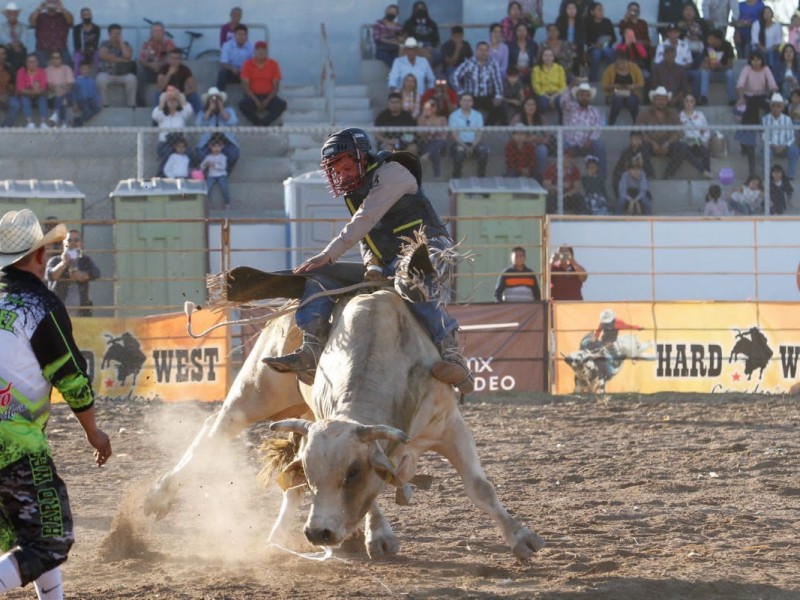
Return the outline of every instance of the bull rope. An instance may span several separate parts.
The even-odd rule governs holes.
[[[227,320],[211,326],[199,333],[194,333],[192,325],[192,316],[195,311],[202,310],[202,307],[190,301],[184,302],[184,311],[187,317],[187,334],[194,339],[202,338],[218,328],[229,326],[244,325],[269,321],[288,314],[320,297],[325,297],[343,295],[360,289],[380,287],[387,287],[391,284],[387,282],[362,282],[334,290],[317,292],[296,305],[292,303],[287,307],[276,310],[266,315],[233,320]]]

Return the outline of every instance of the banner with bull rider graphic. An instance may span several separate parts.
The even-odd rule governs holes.
[[[200,400],[205,401],[216,401],[224,399],[228,386],[228,362],[229,344],[225,328],[220,328],[200,339],[191,339],[186,332],[186,315],[181,313],[139,318],[73,318],[73,331],[76,343],[86,359],[94,391],[98,396],[113,397],[138,397],[168,401]],[[193,314],[194,331],[200,331],[224,320],[223,312],[200,311]],[[53,400],[62,401],[60,394],[54,389]]]
[[[665,391],[711,393],[785,393],[800,379],[800,305],[793,303],[555,303],[553,307],[553,333],[555,344],[555,374],[552,385],[554,393],[652,393]]]

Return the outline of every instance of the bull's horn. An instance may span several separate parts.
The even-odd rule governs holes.
[[[313,425],[311,421],[303,419],[287,419],[279,421],[271,423],[269,427],[271,431],[293,432],[304,436],[308,435],[310,426]]]
[[[377,425],[371,426],[359,425],[356,430],[356,435],[361,442],[368,443],[377,440],[387,440],[407,444],[410,440],[406,433],[396,428],[385,425]]]

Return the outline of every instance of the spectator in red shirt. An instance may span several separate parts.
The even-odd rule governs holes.
[[[562,246],[551,256],[550,267],[551,274],[550,295],[550,300],[583,300],[582,291],[582,286],[588,277],[586,270],[575,260],[573,247]]]
[[[139,67],[137,71],[137,98],[140,105],[146,106],[145,92],[147,84],[156,83],[159,70],[166,64],[169,51],[175,48],[174,43],[166,37],[164,25],[160,22],[153,22],[151,26],[151,36],[142,45],[139,56]]]
[[[281,77],[281,72],[278,63],[268,57],[268,47],[266,42],[260,41],[255,44],[255,53],[253,58],[245,62],[242,68],[241,74],[244,96],[239,104],[240,110],[255,126],[269,126],[286,110],[287,106],[286,102],[278,96]],[[259,117],[259,112],[265,113]]]
[[[61,54],[63,63],[72,66],[72,58],[67,48],[69,34],[75,18],[64,6],[61,0],[43,0],[31,14],[29,18],[29,24],[35,31],[37,57],[40,65],[47,63],[52,53],[57,51]]]
[[[220,31],[220,48],[229,40],[234,38],[234,33],[235,27],[241,23],[243,12],[240,7],[233,7],[230,12],[230,21],[221,26]]]
[[[505,177],[533,177],[536,169],[536,153],[534,145],[529,136],[527,135],[525,125],[521,123],[517,123],[510,139],[506,144],[504,152],[505,158]]]
[[[457,94],[448,84],[447,79],[436,79],[434,87],[427,89],[422,95],[420,99],[420,105],[424,106],[428,100],[432,99],[436,102],[437,108],[437,114],[447,117],[458,108],[459,103]]]

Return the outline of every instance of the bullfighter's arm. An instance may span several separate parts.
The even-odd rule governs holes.
[[[641,326],[628,324],[620,319],[616,319],[614,325],[617,330],[642,330],[645,328]]]

